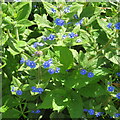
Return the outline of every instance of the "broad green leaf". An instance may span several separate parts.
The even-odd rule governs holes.
[[[3,118],[7,118],[12,119],[10,118],[14,119],[15,117],[15,119],[19,118],[21,113],[19,113],[21,112],[16,109],[12,108],[13,109],[9,109],[4,113],[2,115]]]
[[[53,99],[53,104],[52,102],[53,110],[56,111],[57,110],[59,112],[64,109],[64,105],[62,106],[63,105],[60,106],[56,104],[55,99]]]
[[[51,92],[47,94],[43,100],[43,101],[40,105],[39,104],[37,108],[40,109],[47,109],[52,108],[53,96],[52,92]]]
[[[22,83],[19,81],[21,80],[19,80],[13,76],[13,83],[16,87],[20,87]]]
[[[29,16],[31,12],[32,8],[32,4],[33,3],[29,2],[28,3],[21,7],[18,12],[17,15],[16,20],[18,21],[22,19],[27,19]]]
[[[92,84],[85,86],[85,87],[80,89],[80,93],[82,96],[89,97],[98,97],[107,93],[107,91],[105,90],[106,89],[102,87],[98,84]]]
[[[9,109],[9,107],[5,105],[4,104],[1,108],[0,106],[0,112],[4,113],[5,112]]]
[[[16,46],[17,47],[23,47],[27,45],[28,44],[24,41],[17,41]]]
[[[71,99],[70,98],[67,106],[68,111],[69,111],[71,119],[72,118],[81,118],[82,117],[83,109],[83,105],[82,100],[80,96],[81,95],[76,94],[78,93],[73,93],[72,91],[71,96],[72,96]]]
[[[14,26],[19,27],[25,26],[23,27],[26,27],[31,26],[35,23],[26,19],[21,19],[23,20],[18,21],[16,25]]]
[[[63,63],[64,70],[66,70],[66,69],[71,67],[73,63],[73,56],[71,51],[66,47],[61,47],[57,46],[59,47],[55,47],[55,51],[60,51],[60,61],[62,65]]]
[[[116,108],[114,108],[116,107],[110,104],[108,104],[105,108],[106,113],[110,115],[111,116],[112,116],[118,112]]]
[[[34,14],[35,20],[35,21],[40,29],[40,27],[47,27],[51,28],[50,24],[49,26],[49,21],[47,20],[47,16],[44,14],[43,16],[37,15],[39,14]]]

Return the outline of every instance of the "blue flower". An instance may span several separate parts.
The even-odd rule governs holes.
[[[64,40],[67,36],[68,35],[63,35],[62,37]]]
[[[94,115],[94,111],[95,110],[91,109],[89,111],[88,109],[88,113],[91,115]]]
[[[22,91],[21,90],[17,90],[16,93],[18,95],[22,95]]]
[[[27,60],[26,63],[27,66],[31,65],[30,64],[30,60]]]
[[[81,39],[77,39],[76,42],[79,43],[83,41]]]
[[[84,69],[82,69],[80,72],[80,74],[84,75],[88,72]]]
[[[39,44],[39,42],[35,42],[33,45],[34,49],[35,48],[38,46],[44,46],[44,43],[40,42]]]
[[[112,23],[108,23],[107,27],[110,28],[112,27]]]
[[[13,86],[11,91],[14,92],[15,90],[15,88]]]
[[[55,35],[50,34],[48,38],[50,40],[54,40],[55,36]]]
[[[56,13],[56,10],[53,8],[51,8],[52,13]]]
[[[37,91],[40,95],[44,90],[41,88],[37,88],[37,89],[36,93]]]
[[[93,77],[95,75],[91,72],[89,72],[88,75],[89,78]]]
[[[21,0],[13,0],[16,2],[21,2]]]
[[[48,37],[42,36],[42,38],[44,41],[48,40]]]
[[[34,5],[35,9],[37,6],[38,5]]]
[[[116,113],[115,115],[116,119],[118,117],[120,117],[120,113]]]
[[[120,93],[117,93],[116,96],[119,100],[120,98]]]
[[[32,110],[31,113],[35,113],[36,112]]]
[[[120,77],[120,73],[116,73],[116,75]]]
[[[65,23],[67,24],[71,24],[73,22],[67,22],[69,23]]]
[[[30,61],[29,66],[31,68],[35,68],[36,67],[36,63],[34,61]]]
[[[78,15],[76,13],[74,16],[75,19],[78,19]]]
[[[96,115],[96,117],[98,117],[102,115],[104,113],[102,112],[98,112],[94,115]]]
[[[31,86],[32,92],[37,92],[37,88],[34,86],[32,88]]]
[[[74,24],[76,25],[80,25],[80,23],[78,22],[76,23]]]
[[[46,60],[43,64],[43,67],[46,68],[50,67],[52,63],[52,59],[51,59],[47,61]]]
[[[84,19],[81,19],[80,21],[75,24],[76,25],[82,25]]]
[[[120,30],[120,22],[119,22],[115,24],[115,28],[119,30]]]
[[[89,110],[87,109],[83,109],[84,112],[87,112]]]
[[[40,110],[36,110],[35,113],[40,113],[41,111]]]
[[[54,72],[54,69],[50,68],[49,70],[48,68],[48,72],[51,74],[54,74],[55,70]]]
[[[112,92],[112,90],[113,92],[115,88],[113,86],[109,86],[108,89],[108,91]]]
[[[55,73],[59,73],[60,72],[60,68],[56,68]]]
[[[69,13],[70,11],[70,7],[66,7],[64,10],[65,13]]]
[[[79,22],[81,26],[82,24],[84,19],[81,19]]]
[[[38,42],[38,46],[44,46],[44,43],[40,42],[39,44]]]
[[[58,18],[57,17],[55,21],[56,25],[63,26],[65,24],[64,20]]]
[[[68,34],[70,38],[74,38],[76,35],[72,32]]]
[[[35,42],[33,45],[34,48],[36,48],[38,44],[38,42]]]
[[[25,62],[24,58],[21,58],[20,63],[21,64],[23,64]]]

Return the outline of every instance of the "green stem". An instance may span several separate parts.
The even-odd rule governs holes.
[[[19,42],[19,36],[18,29],[19,28],[15,27],[16,37],[16,38]]]
[[[39,85],[42,77],[41,64],[41,57],[39,58],[39,62],[38,73],[38,81],[39,79],[38,83]]]

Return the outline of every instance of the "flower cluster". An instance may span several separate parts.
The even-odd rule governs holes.
[[[39,42],[35,42],[33,45],[34,49],[35,48],[39,46],[44,46],[44,43],[40,42],[39,44]]]
[[[25,63],[26,61],[26,65],[30,67],[31,68],[35,68],[36,67],[36,63],[33,61],[28,60],[24,60],[24,58],[21,58],[20,63],[21,64]]]
[[[119,100],[120,98],[120,93],[117,93],[116,96]]]
[[[44,41],[49,40],[54,40],[56,36],[52,34],[51,34],[47,37],[44,36],[42,37]]]
[[[51,68],[49,70],[48,68],[48,72],[51,74],[58,73],[60,72],[60,68],[57,67],[55,70]]]
[[[76,42],[77,43],[79,43],[83,41],[81,39],[77,39]]]
[[[114,116],[117,118],[120,117],[120,113],[116,113]]]
[[[70,11],[70,6],[69,6],[65,8],[64,7],[64,12],[67,13],[71,12]]]
[[[31,113],[37,113],[37,114],[41,112],[40,110],[33,111],[32,109]]]
[[[119,72],[117,73],[115,74],[120,77],[120,72]]]
[[[90,113],[88,114],[90,115],[94,115],[95,113],[96,117],[102,116],[101,115],[105,113],[103,112],[98,112],[94,113],[96,112],[92,109],[91,109],[87,110],[89,109],[85,109],[82,111]]]
[[[80,72],[80,74],[85,75],[87,72],[85,69],[82,69]],[[90,72],[88,72],[88,76],[90,78],[94,76],[94,73]]]
[[[78,15],[76,13],[74,16],[75,19],[78,19]]]
[[[75,24],[76,25],[82,25],[84,19],[82,18],[80,21]]]
[[[94,115],[94,110],[93,109],[89,109],[87,112],[91,115]]]
[[[115,27],[115,29],[120,30],[120,22],[119,22],[114,25]],[[112,23],[108,23],[107,26],[108,28],[112,28]]]
[[[22,91],[20,90],[15,90],[15,88],[13,86],[11,91],[14,92],[16,92],[17,95],[22,95]]]
[[[35,51],[37,52],[33,52],[35,53],[31,55],[34,56],[37,55],[35,56],[39,56],[43,55],[43,52],[42,51]]]
[[[51,8],[51,12],[54,13],[56,13],[56,10],[53,8]]]
[[[55,18],[57,19],[54,21],[56,24],[56,25],[63,26],[65,23],[65,21],[59,18]]]
[[[16,93],[18,95],[22,95],[22,91],[21,90],[17,90]]]
[[[44,68],[46,68],[50,67],[53,62],[52,59],[48,59],[50,60],[44,62],[43,65]]]
[[[35,68],[36,67],[36,63],[33,61],[27,60],[26,63],[26,65],[30,67],[31,68]]]
[[[109,86],[108,89],[108,91],[112,92],[112,90],[113,92],[115,88],[113,86]]]
[[[70,38],[74,38],[78,36],[79,35],[72,32],[67,35],[63,35],[62,38],[64,39],[68,37]]]
[[[37,88],[34,86],[30,89],[32,89],[32,92],[36,92],[40,94],[44,91],[42,88]]]

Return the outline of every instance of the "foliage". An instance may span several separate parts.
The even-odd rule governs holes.
[[[97,117],[101,119],[110,119],[110,117],[118,120],[120,116],[119,99],[120,88],[119,78],[120,68],[119,61],[120,57],[119,52],[119,43],[120,21],[118,21],[118,3],[108,2],[65,2],[64,0],[61,2],[46,2],[42,0],[42,2],[18,2],[20,1],[13,2],[1,3],[2,11],[2,22],[1,26],[2,32],[2,44],[1,42],[2,49],[0,52],[2,52],[2,63],[0,67],[2,70],[3,99],[2,97],[3,104],[0,109],[3,118],[14,118],[18,119],[37,118],[49,119],[60,118],[79,118],[90,118],[92,119]]]

